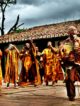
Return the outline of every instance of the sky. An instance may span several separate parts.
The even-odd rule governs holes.
[[[37,26],[48,24],[50,24],[62,22],[71,20],[75,20],[80,19],[80,0],[17,0],[17,3],[14,5],[12,4],[6,8],[5,21],[5,29],[6,31],[9,30],[10,27],[15,23],[17,15],[19,14],[20,15],[20,19],[19,24],[24,23],[24,25],[20,28],[28,28],[32,27]],[[1,20],[1,12],[0,14],[0,22]]]

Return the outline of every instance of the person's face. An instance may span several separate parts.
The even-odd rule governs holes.
[[[25,46],[25,48],[29,49],[30,48],[30,44],[28,43],[26,43]]]
[[[69,35],[72,36],[77,34],[77,30],[74,26],[73,28],[70,28],[68,32]]]
[[[75,42],[74,46],[75,44],[75,48],[79,48],[79,43],[77,42]]]

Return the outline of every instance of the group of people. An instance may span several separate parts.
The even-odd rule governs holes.
[[[60,61],[60,56],[58,52],[58,49],[52,46],[52,42],[49,41],[47,44],[46,50],[45,48],[42,52],[39,52],[39,48],[34,44],[32,40],[29,40],[24,46],[20,52],[15,45],[11,44],[9,46],[5,51],[5,76],[4,81],[7,85],[8,88],[10,83],[14,83],[14,87],[16,87],[17,83],[20,86],[34,85],[35,86],[39,85],[43,83],[44,80],[46,84],[47,86],[48,84],[49,83],[47,82],[52,81],[52,85],[53,84],[59,80],[63,80],[64,78],[62,69]],[[21,66],[19,66],[19,60],[20,59],[22,64],[21,65]],[[21,71],[19,75],[19,68],[20,67],[21,67]]]
[[[5,51],[5,74],[4,81],[7,85],[8,88],[11,82],[12,83],[13,83],[15,88],[18,83],[18,86],[23,86],[32,85],[37,86],[43,83],[43,80],[45,83],[47,87],[50,80],[51,82],[52,80],[52,85],[56,83],[57,83],[58,80],[63,80],[66,84],[67,94],[69,98],[69,100],[74,100],[75,94],[75,87],[74,85],[75,81],[80,81],[80,39],[77,35],[77,30],[74,26],[70,26],[68,31],[69,37],[65,40],[60,42],[59,46],[58,47],[54,47],[53,48],[52,43],[50,40],[47,44],[47,47],[41,52],[40,52],[38,47],[34,44],[32,40],[30,40],[26,43],[25,44],[21,51],[19,51],[17,47],[15,45],[11,44],[9,44],[9,46]],[[2,53],[0,50],[0,85],[2,85],[2,78],[1,61]],[[21,67],[21,71],[19,75],[19,59],[20,59],[22,64]]]

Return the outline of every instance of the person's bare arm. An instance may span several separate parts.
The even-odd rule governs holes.
[[[17,47],[13,45],[14,48],[19,55],[19,51]]]
[[[36,51],[36,48],[33,42],[33,40],[29,40],[34,51]]]

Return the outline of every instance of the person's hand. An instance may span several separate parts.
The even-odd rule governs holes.
[[[14,46],[11,44],[9,44],[9,48],[7,49],[10,49]]]
[[[52,47],[52,43],[50,42],[48,42],[48,47]]]
[[[10,44],[8,49],[12,49],[16,47],[12,44]]]
[[[14,44],[10,44],[9,47],[12,47],[13,45]]]
[[[33,39],[31,38],[27,40],[30,42],[28,43],[33,43]]]

